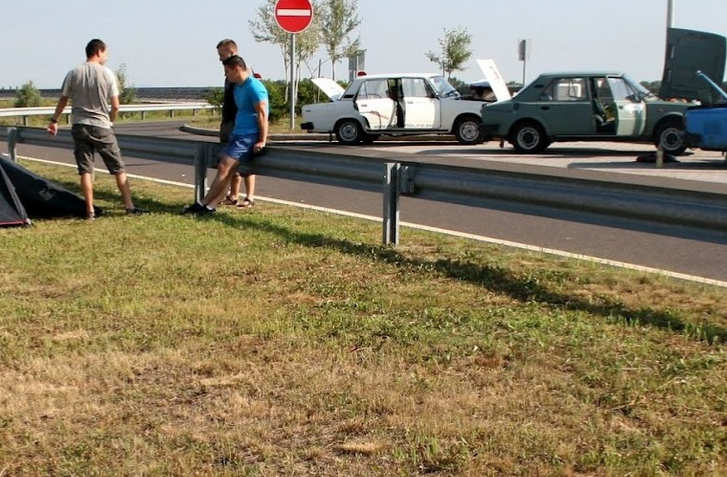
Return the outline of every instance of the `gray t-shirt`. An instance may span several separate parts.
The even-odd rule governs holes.
[[[109,115],[109,99],[119,95],[119,90],[116,77],[112,70],[98,63],[92,62],[87,62],[68,72],[63,82],[61,94],[70,98],[72,105],[71,111],[73,124],[81,124],[108,128],[112,127]]]

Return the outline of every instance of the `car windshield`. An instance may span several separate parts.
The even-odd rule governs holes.
[[[656,96],[643,86],[628,75],[624,75],[624,77],[627,82],[636,92],[640,99],[644,99],[650,97],[656,100]]]
[[[353,81],[346,89],[342,95],[341,98],[351,98],[355,95],[357,91],[360,86],[361,82],[357,81]]]
[[[441,97],[458,96],[460,95],[456,89],[442,76],[433,76],[429,78],[430,82],[434,88],[437,95]]]

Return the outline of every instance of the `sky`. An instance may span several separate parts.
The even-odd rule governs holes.
[[[663,67],[668,0],[384,0],[357,0],[357,12],[362,24],[354,32],[365,51],[365,69],[368,73],[437,72],[440,68],[424,56],[429,51],[439,52],[439,42],[446,30],[463,29],[472,35],[473,58],[465,64],[466,70],[453,73],[453,77],[469,82],[484,78],[474,58],[493,58],[506,81],[532,81],[541,72],[571,70],[620,70],[640,81],[660,81]],[[283,54],[279,46],[254,42],[248,21],[256,19],[263,0],[117,0],[112,2],[88,0],[28,0],[7,2],[3,7],[4,19],[0,27],[0,88],[16,88],[32,80],[37,88],[59,88],[67,71],[85,60],[84,48],[89,39],[100,38],[109,45],[108,67],[116,71],[123,63],[130,86],[219,86],[224,80],[214,47],[221,38],[235,38],[246,61],[267,80],[284,79]],[[673,26],[727,35],[727,0],[673,0]],[[331,65],[323,49],[310,63],[315,70],[321,61],[321,76],[331,77]],[[518,61],[518,42],[527,38],[532,48],[526,63]],[[336,65],[336,79],[348,79],[348,61]],[[301,77],[312,77],[305,66]]]

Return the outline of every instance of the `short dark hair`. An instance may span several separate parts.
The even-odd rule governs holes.
[[[247,66],[243,58],[238,55],[234,55],[222,61],[223,66],[238,66],[245,70],[247,70]]]
[[[86,46],[85,50],[87,59],[96,55],[100,51],[104,51],[106,48],[106,44],[102,40],[98,39],[91,39]]]
[[[224,39],[219,42],[216,47],[218,49],[222,47],[230,46],[237,50],[237,45],[235,41],[231,39],[227,38],[229,39]]]

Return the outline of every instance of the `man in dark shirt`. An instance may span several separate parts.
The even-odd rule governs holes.
[[[236,172],[231,179],[229,192],[222,203],[225,205],[235,205],[241,208],[253,206],[255,204],[254,197],[256,177],[252,174],[248,173],[241,174]],[[229,136],[234,126],[237,109],[233,94],[234,84],[226,80],[225,82],[224,97],[222,109],[222,119],[220,127],[220,141],[223,145],[229,142]],[[238,54],[238,48],[235,42],[230,39],[223,39],[216,46],[220,62],[228,58]],[[243,179],[245,183],[246,197],[240,201],[239,200],[241,185]]]

